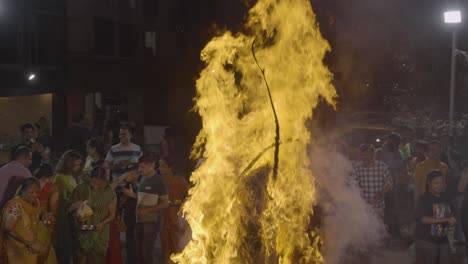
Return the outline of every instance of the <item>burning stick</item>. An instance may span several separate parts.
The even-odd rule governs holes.
[[[268,94],[271,107],[274,115],[275,123],[275,148],[274,155],[273,176],[273,180],[277,180],[278,168],[279,158],[280,136],[280,128],[278,119],[274,103],[272,98],[271,93],[265,74],[265,69],[262,68],[259,63],[256,57],[254,46],[256,39],[255,37],[254,39],[251,46],[251,48],[252,54],[257,66],[259,68],[266,86]]]
[[[271,145],[267,147],[254,158],[242,172],[241,175],[242,176],[246,175],[253,167],[258,160],[269,150],[274,147],[276,147],[276,142]],[[283,142],[279,142],[278,145],[279,146],[280,144],[293,142],[293,140],[291,139],[286,140],[288,141]]]

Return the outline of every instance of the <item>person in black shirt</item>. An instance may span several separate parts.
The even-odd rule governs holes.
[[[127,263],[135,263],[137,258],[136,239],[136,214],[137,200],[136,198],[127,196],[123,191],[132,189],[134,193],[138,193],[138,183],[139,179],[138,170],[138,164],[130,164],[127,168],[124,174],[113,181],[111,186],[115,189],[117,194],[118,200],[118,215],[125,225],[125,233],[126,237],[125,242]]]
[[[11,148],[11,158],[15,152],[18,148],[22,146],[27,147],[32,150],[32,162],[29,168],[32,173],[44,162],[49,162],[49,154],[50,150],[45,145],[41,143],[36,141],[35,134],[34,130],[35,130],[34,126],[30,123],[26,123],[20,127],[22,138],[22,142]]]
[[[456,220],[453,216],[453,208],[449,197],[444,193],[445,185],[445,181],[442,172],[435,170],[426,175],[426,193],[421,196],[418,202],[416,210],[416,225],[415,236],[416,264],[450,264],[450,249],[447,236],[448,226],[456,224]]]

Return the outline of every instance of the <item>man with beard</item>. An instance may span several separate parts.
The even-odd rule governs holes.
[[[39,142],[36,141],[35,130],[34,126],[28,123],[21,126],[20,128],[22,139],[20,143],[11,149],[11,156],[14,161],[14,153],[18,148],[23,146],[31,149],[32,153],[32,162],[29,167],[30,171],[33,172],[39,167],[42,162],[49,162],[49,156],[50,150],[45,146]]]

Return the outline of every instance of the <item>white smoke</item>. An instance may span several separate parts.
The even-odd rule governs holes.
[[[322,212],[321,226],[320,228],[322,237],[324,241],[324,247],[322,251],[325,259],[325,263],[337,264],[338,263],[350,263],[346,259],[350,252],[365,252],[373,247],[378,246],[385,233],[385,229],[383,224],[371,210],[370,207],[361,197],[359,189],[351,178],[352,165],[350,161],[332,147],[315,146],[310,149],[311,167],[316,180],[317,192],[317,202]],[[328,144],[328,146],[333,146],[333,144]]]

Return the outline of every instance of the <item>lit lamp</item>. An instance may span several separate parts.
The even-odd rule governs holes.
[[[34,74],[29,74],[28,76],[28,80],[31,81],[35,79],[36,77],[36,75]]]
[[[456,28],[453,28],[452,35],[452,43],[451,66],[450,90],[449,114],[449,130],[450,134],[453,134],[454,120],[455,96],[456,74],[456,66],[457,44],[457,36],[456,32],[457,32]],[[461,11],[457,10],[453,10],[444,12],[444,22],[447,24],[452,24],[456,25],[462,22]]]
[[[462,19],[461,18],[461,12],[459,11],[448,11],[444,12],[444,22],[448,24],[452,24],[461,23]]]

